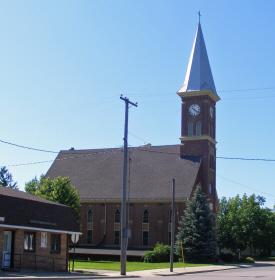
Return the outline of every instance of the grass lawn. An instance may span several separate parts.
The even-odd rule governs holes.
[[[110,261],[82,261],[76,260],[74,264],[74,268],[77,269],[92,269],[107,270],[120,271],[120,262]],[[129,272],[133,271],[148,270],[153,269],[170,268],[170,263],[155,263],[135,262],[127,262],[126,266],[126,270]],[[213,265],[211,264],[196,264],[186,263],[185,266],[187,267],[204,266]],[[184,265],[180,262],[175,262],[173,266],[175,268],[180,268]],[[71,263],[70,267],[72,267],[72,260]]]

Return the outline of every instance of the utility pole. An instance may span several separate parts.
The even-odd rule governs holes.
[[[172,209],[171,226],[171,243],[170,260],[170,272],[173,272],[173,267],[174,249],[174,240],[175,222],[175,201],[174,203],[175,197],[175,179],[173,179],[172,192]]]
[[[128,144],[127,140],[128,136],[128,116],[129,104],[133,105],[133,106],[137,107],[137,103],[133,103],[129,101],[130,100],[125,97],[125,99],[121,94],[120,99],[121,99],[126,102],[125,103],[125,119],[124,142],[124,154],[123,175],[123,180],[122,201],[122,208],[121,213],[122,211],[121,220],[121,260],[120,258],[121,266],[121,275],[126,275],[126,253],[127,239],[129,236],[129,230],[126,230],[126,200],[127,178],[127,156]]]

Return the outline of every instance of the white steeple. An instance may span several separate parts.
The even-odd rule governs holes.
[[[200,22],[199,22],[189,61],[187,70],[183,86],[177,93],[181,95],[185,92],[199,91],[206,90],[211,90],[218,97],[215,86],[210,66],[207,53],[205,44],[201,28]]]

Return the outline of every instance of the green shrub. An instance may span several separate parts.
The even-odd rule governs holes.
[[[246,262],[251,263],[255,263],[255,260],[254,259],[250,257],[246,257]]]
[[[163,245],[163,243],[157,243],[153,251],[148,251],[142,256],[142,260],[143,258],[144,262],[152,263],[169,262],[170,260],[170,253],[171,247],[168,245]]]
[[[240,261],[240,262],[245,263],[255,263],[255,260],[253,258],[249,257],[241,256]]]

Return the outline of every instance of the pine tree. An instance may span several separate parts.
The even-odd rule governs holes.
[[[198,186],[194,193],[192,199],[187,203],[187,207],[184,212],[185,214],[182,218],[180,222],[179,231],[176,237],[177,241],[175,246],[176,254],[180,256],[182,255],[181,248],[181,239],[182,241],[183,251],[184,255],[184,259],[189,262],[202,263],[211,263],[215,261],[217,256],[216,249],[216,240],[214,224],[214,217],[208,205],[208,202],[206,197],[203,193],[200,186]]]
[[[17,182],[13,182],[12,174],[8,172],[8,169],[4,166],[0,168],[0,186],[7,187],[11,188],[16,189],[18,190],[19,188],[17,184]]]

